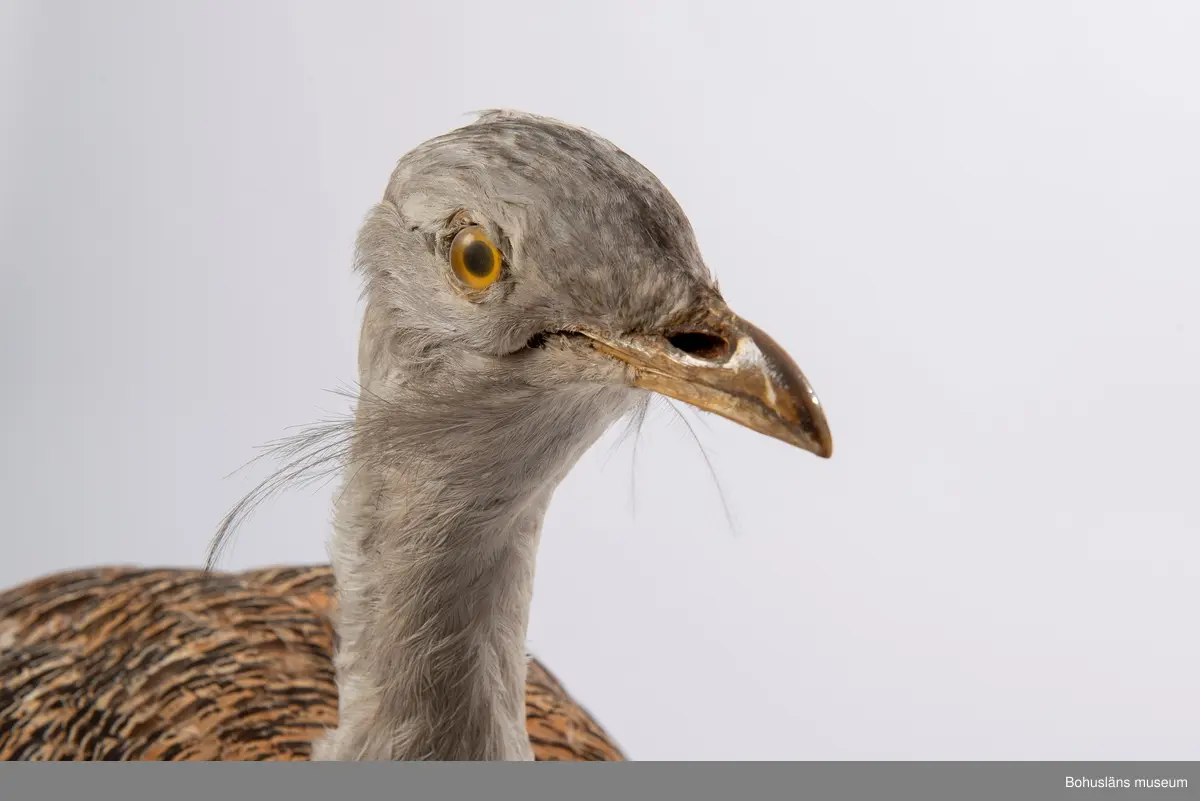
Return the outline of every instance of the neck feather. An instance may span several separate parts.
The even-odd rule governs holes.
[[[332,556],[339,594],[337,671],[340,697],[339,727],[316,744],[315,759],[531,760],[532,756],[525,724],[526,636],[541,522],[556,484],[620,412],[625,398],[611,389],[585,387],[528,394],[479,412],[465,409],[463,425],[435,426],[409,403],[391,404],[392,425],[410,431],[441,430],[438,437],[402,436],[382,460],[361,452],[350,464],[337,508]]]

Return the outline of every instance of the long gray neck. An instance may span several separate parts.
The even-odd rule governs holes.
[[[505,516],[491,516],[487,525],[470,513],[442,516],[430,505],[437,497],[428,480],[412,474],[385,476],[366,468],[350,480],[340,505],[332,558],[339,592],[337,673],[340,693],[340,726],[323,747],[321,758],[346,760],[361,759],[513,760],[531,758],[525,724],[526,636],[538,539],[549,492]]]
[[[532,758],[525,722],[526,638],[538,541],[543,517],[557,482],[619,412],[621,399],[610,391],[591,389],[521,398],[520,407],[462,411],[465,421],[444,436],[420,438],[399,446],[385,460],[362,458],[351,463],[337,509],[332,557],[339,595],[337,673],[339,688],[339,726],[316,745],[313,758],[341,760],[520,760]],[[413,419],[409,429],[429,422]]]

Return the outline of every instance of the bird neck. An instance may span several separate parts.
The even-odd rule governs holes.
[[[368,467],[349,480],[338,511],[333,561],[339,591],[337,672],[340,694],[340,720],[327,759],[519,760],[532,758],[525,726],[526,637],[538,539],[549,492],[530,500],[523,508],[488,514],[439,514],[436,507],[449,488],[413,474],[381,476]]]
[[[337,509],[331,554],[338,588],[338,646],[339,726],[314,749],[315,759],[531,760],[532,756],[525,723],[526,637],[540,528],[555,485],[619,413],[622,399],[608,390],[583,388],[520,398],[518,405],[464,413],[464,422],[439,437],[408,438],[385,459],[352,459]],[[409,432],[429,423],[415,417],[400,424]],[[419,414],[407,403],[394,405],[398,414]]]

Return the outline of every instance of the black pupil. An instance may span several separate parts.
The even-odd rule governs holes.
[[[485,277],[492,272],[494,256],[491,247],[483,241],[475,240],[467,245],[463,254],[464,267],[472,274],[478,277]]]

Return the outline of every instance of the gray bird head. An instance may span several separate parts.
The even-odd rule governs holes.
[[[354,419],[314,427],[271,447],[284,465],[239,502],[223,521],[209,550],[210,568],[239,524],[260,503],[293,482],[319,478],[346,464],[351,488],[339,495],[344,530],[373,531],[406,519],[415,529],[432,520],[467,519],[494,529],[503,517],[544,509],[557,482],[611,423],[656,393],[685,402],[826,458],[833,452],[829,429],[818,399],[794,362],[770,337],[729,310],[699,252],[689,221],[669,192],[647,169],[609,142],[588,131],[540,116],[498,111],[415,148],[399,161],[382,200],[370,211],[357,239],[356,267],[365,277],[366,308],[359,348],[359,394]]]
[[[827,458],[833,448],[824,413],[805,377],[777,343],[729,310],[701,256],[688,219],[666,188],[636,160],[592,132],[543,117],[506,111],[484,113],[476,122],[424,143],[401,158],[382,201],[368,217],[358,241],[358,267],[366,275],[367,314],[359,357],[363,386],[390,397],[420,383],[409,404],[465,405],[483,421],[473,435],[501,428],[497,414],[511,422],[550,397],[565,399],[553,423],[593,431],[630,407],[647,390],[681,400]]]

